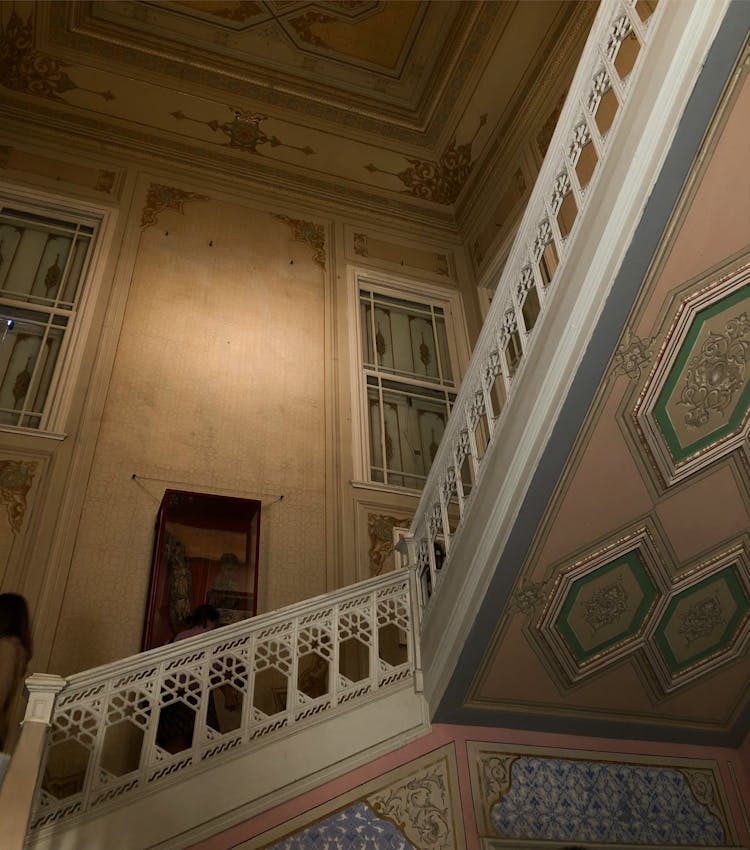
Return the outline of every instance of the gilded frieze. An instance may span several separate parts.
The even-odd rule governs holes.
[[[184,204],[189,201],[205,201],[209,200],[208,196],[186,191],[161,184],[152,183],[149,187],[146,203],[142,211],[141,220],[141,228],[144,229],[156,224],[159,214],[166,209],[174,210],[180,213],[184,213]]]

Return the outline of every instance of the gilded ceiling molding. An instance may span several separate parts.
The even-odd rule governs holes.
[[[367,797],[365,801],[379,817],[389,820],[399,828],[413,845],[421,850],[453,850],[457,847],[451,797],[459,792],[457,788],[452,789],[447,758],[443,758],[412,773],[403,781]]]
[[[63,69],[70,65],[34,49],[34,13],[30,12],[26,21],[12,8],[7,22],[0,20],[0,54],[2,61],[0,68],[0,82],[6,88],[26,94],[30,94],[58,101],[64,101],[61,95],[71,90],[86,91],[99,96],[106,100],[113,100],[114,96],[111,91],[94,91],[77,85]]]
[[[24,461],[2,460],[0,464],[0,500],[6,505],[8,522],[14,535],[20,533],[27,506],[27,496],[32,484],[37,465],[37,461]]]
[[[141,222],[141,228],[145,229],[156,224],[159,213],[166,209],[174,210],[184,215],[184,204],[189,201],[208,201],[210,197],[200,194],[186,191],[160,184],[152,183],[149,187],[145,206],[142,211]]]
[[[313,260],[324,272],[326,269],[325,231],[323,225],[315,224],[311,222],[293,218],[279,214],[273,214],[274,218],[287,224],[290,228],[293,240],[310,245],[313,250]]]
[[[253,0],[238,0],[238,2],[219,3],[215,1],[210,8],[210,14],[214,16],[238,23],[242,23],[263,13],[263,10],[259,4]]]
[[[282,147],[297,150],[307,155],[315,154],[315,150],[308,146],[296,146],[282,142],[277,136],[267,136],[260,126],[261,122],[268,120],[268,115],[229,107],[234,115],[234,119],[220,124],[218,120],[205,121],[186,115],[181,109],[169,114],[179,121],[188,121],[207,126],[214,132],[220,131],[230,140],[224,145],[244,152],[262,156],[263,152],[258,150],[258,146]]]
[[[393,172],[382,169],[370,162],[365,168],[368,172],[387,174],[397,177],[406,188],[402,192],[424,200],[446,205],[452,204],[456,201],[468,178],[472,168],[472,146],[481,128],[486,125],[487,115],[483,113],[473,137],[466,143],[457,146],[455,138],[450,142],[438,161],[424,160],[406,157],[410,167],[400,172]]]

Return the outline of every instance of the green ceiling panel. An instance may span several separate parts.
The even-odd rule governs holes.
[[[744,622],[750,607],[747,593],[736,572],[737,565],[729,566],[675,595],[670,601],[656,629],[655,642],[673,676],[709,657],[722,653],[732,647],[738,630]]]
[[[572,583],[563,603],[555,625],[579,665],[584,665],[591,659],[617,647],[639,635],[659,593],[642,560],[640,552],[636,549],[603,565]]]
[[[746,373],[745,364],[750,358],[750,323],[746,310],[750,305],[750,284],[747,284],[696,314],[653,408],[653,414],[674,460],[678,464],[697,452],[739,431],[743,426],[750,404],[750,364]]]

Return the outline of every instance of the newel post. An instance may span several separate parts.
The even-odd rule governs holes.
[[[25,682],[29,695],[25,715],[15,750],[0,790],[0,822],[2,826],[4,850],[22,850],[24,843],[45,746],[46,736],[57,694],[66,685],[66,680],[58,676],[49,674],[33,674]]]
[[[399,531],[397,540],[394,547],[401,555],[406,568],[409,572],[410,602],[411,625],[414,657],[414,665],[415,687],[418,693],[424,690],[421,654],[421,601],[419,597],[420,588],[416,570],[416,543],[414,535],[408,532]]]

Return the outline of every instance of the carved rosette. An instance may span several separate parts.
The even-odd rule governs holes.
[[[207,196],[178,189],[161,184],[152,183],[149,188],[147,196],[146,204],[142,211],[141,228],[145,229],[157,223],[158,216],[164,209],[172,209],[184,215],[184,204],[189,201],[205,201],[210,200]]]
[[[279,214],[274,214],[274,218],[287,224],[290,228],[294,241],[308,244],[313,250],[313,261],[325,271],[326,265],[325,231],[323,225],[316,224],[311,222],[293,218]]]
[[[2,460],[0,464],[0,500],[6,505],[8,522],[13,533],[16,534],[20,533],[27,506],[27,496],[32,484],[37,465],[37,461],[22,461]]]
[[[366,801],[376,814],[395,823],[413,845],[421,850],[452,850],[456,846],[451,808],[447,760],[442,760],[420,770],[403,783],[369,796]]]

